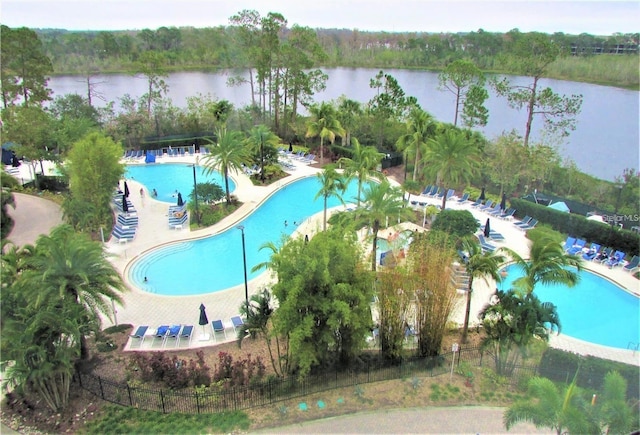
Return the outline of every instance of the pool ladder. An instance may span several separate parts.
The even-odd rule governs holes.
[[[629,342],[627,348],[628,349],[630,349],[636,351],[640,350],[640,341],[639,343],[633,342]]]

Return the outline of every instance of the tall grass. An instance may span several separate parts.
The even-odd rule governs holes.
[[[549,77],[578,81],[611,85],[633,89],[640,89],[640,64],[638,55],[608,55],[604,54],[593,56],[576,56],[560,58],[550,65],[548,72]]]

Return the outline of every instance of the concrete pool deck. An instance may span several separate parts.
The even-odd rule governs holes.
[[[152,329],[164,324],[185,324],[194,325],[194,333],[189,348],[204,347],[235,340],[235,335],[229,318],[238,314],[238,308],[244,301],[244,284],[218,292],[194,296],[161,296],[146,292],[134,287],[128,279],[128,270],[133,261],[150,250],[164,244],[214,235],[233,227],[271,194],[284,184],[305,176],[314,175],[321,170],[292,159],[295,168],[290,176],[270,186],[254,186],[245,174],[232,174],[237,187],[234,193],[243,204],[237,212],[213,226],[192,232],[187,226],[182,229],[170,229],[167,220],[169,204],[152,199],[147,191],[142,198],[139,193],[141,185],[134,180],[127,180],[131,193],[129,198],[135,206],[139,220],[139,227],[135,239],[127,243],[119,243],[114,240],[107,240],[105,246],[115,267],[121,272],[130,291],[124,295],[125,307],[116,306],[115,321],[104,319],[104,327],[119,323],[129,323],[135,326],[148,325]],[[551,336],[551,346],[576,353],[614,360],[640,366],[640,352],[597,345],[560,334]],[[492,229],[502,234],[505,242],[490,241],[497,246],[507,246],[526,257],[528,250],[528,242],[523,231],[516,228],[511,222],[492,218]],[[609,279],[628,291],[640,296],[640,282],[630,274],[619,268],[609,269],[601,264],[585,262],[585,268]],[[475,279],[471,310],[472,323],[494,292],[497,283]],[[209,324],[204,329],[198,325],[200,303],[206,306],[209,320],[222,320],[226,328],[226,338],[220,333],[215,341]],[[320,230],[322,212],[301,223],[292,237],[310,236]],[[250,296],[269,286],[272,280],[271,274],[267,272],[248,282]],[[155,164],[172,163],[184,164],[187,172],[200,155],[179,157],[161,157]],[[447,202],[447,207],[455,209],[466,209],[484,223],[489,215],[471,207],[471,202],[460,204],[454,199]],[[462,323],[464,316],[462,294],[452,317],[455,322]],[[421,197],[420,201],[439,206],[440,200]],[[147,350],[152,340],[148,337],[140,348]],[[17,197],[18,206],[24,214],[25,204]],[[105,229],[105,238],[109,238],[109,230]],[[43,230],[37,234],[46,234],[49,230]],[[242,240],[238,230],[238,244]],[[382,235],[389,230],[380,230]],[[409,200],[417,199],[412,195]],[[412,229],[420,228],[412,225]]]

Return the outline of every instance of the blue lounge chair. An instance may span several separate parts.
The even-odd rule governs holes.
[[[234,329],[234,332],[237,332],[237,329],[241,327],[244,323],[243,319],[239,316],[234,316],[230,318]]]
[[[217,341],[216,333],[223,333],[225,339],[226,341],[226,331],[223,323],[222,320],[214,320],[211,322],[213,333],[214,341]]]
[[[129,336],[132,340],[130,347],[133,347],[133,344],[135,340],[139,340],[139,347],[141,347],[145,337],[145,335],[149,327],[145,325],[141,325],[143,326],[139,326],[134,333]]]
[[[184,339],[188,340],[188,342],[187,346],[190,346],[194,328],[193,325],[185,325],[182,329],[182,330],[179,336],[179,340],[178,344],[179,346]]]
[[[489,209],[485,210],[488,214],[495,216],[501,215],[502,211],[500,208],[500,204],[498,203],[494,203],[493,207]]]
[[[577,239],[575,243],[568,249],[567,253],[571,255],[575,255],[580,252],[582,251],[586,244],[586,241],[582,239]]]
[[[501,213],[498,217],[501,219],[505,220],[506,219],[511,219],[514,214],[515,214],[516,210],[514,208],[510,208],[505,211]]]
[[[163,345],[165,348],[167,344],[170,340],[174,340],[174,345],[177,346],[179,340],[179,336],[182,326],[180,325],[174,325],[170,327],[165,336]]]
[[[464,193],[462,197],[456,202],[461,203],[462,203],[466,202],[469,198],[469,193]]]
[[[156,339],[160,339],[162,341],[161,345],[164,344],[164,339],[169,331],[170,327],[169,325],[161,325],[157,330],[153,337],[152,344],[151,342],[151,347],[153,347]]]
[[[532,218],[528,215],[527,215],[520,221],[512,223],[517,227],[525,226],[530,222]]]
[[[624,252],[620,251],[616,251],[615,254],[607,259],[604,264],[610,268],[612,268],[621,265],[622,261],[623,261],[626,254]]]
[[[452,197],[455,193],[455,190],[453,189],[449,189],[447,192],[446,196],[447,200]]]
[[[640,267],[640,257],[636,255],[634,255],[630,261],[625,265],[623,267],[624,270],[629,272],[633,272]]]
[[[480,200],[479,198],[473,203],[472,203],[471,207],[474,208],[476,208],[482,205],[482,200]]]
[[[504,241],[505,239],[503,235],[493,230],[490,230],[489,237],[491,239],[497,241]]]
[[[429,195],[433,186],[432,185],[428,185],[422,192],[421,195]]]
[[[589,250],[582,255],[582,258],[588,261],[590,261],[594,259],[598,254],[602,246],[596,243],[592,243],[590,246]]]
[[[482,206],[478,207],[480,211],[485,211],[489,210],[493,207],[494,203],[492,200],[487,200],[485,204]]]
[[[537,225],[538,221],[537,219],[532,218],[526,225],[518,227],[524,231],[526,231],[532,229]]]
[[[496,251],[497,247],[487,242],[483,234],[477,234],[477,237],[480,243],[483,252],[491,252]]]
[[[613,249],[609,247],[606,247],[606,248],[597,254],[597,255],[592,261],[598,262],[602,263],[607,260],[613,251]]]
[[[575,243],[576,241],[576,238],[569,236],[568,236],[564,243],[563,247],[566,253]]]

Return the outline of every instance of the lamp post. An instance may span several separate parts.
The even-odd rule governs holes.
[[[200,219],[198,209],[197,187],[196,174],[196,166],[197,165],[194,164],[190,165],[193,169],[193,178],[194,192],[195,208],[196,220],[199,226],[200,222]]]
[[[249,306],[248,291],[247,274],[246,251],[245,243],[244,226],[240,225],[235,227],[241,231],[243,256],[244,274],[245,298],[246,309],[247,317],[249,314]]]

